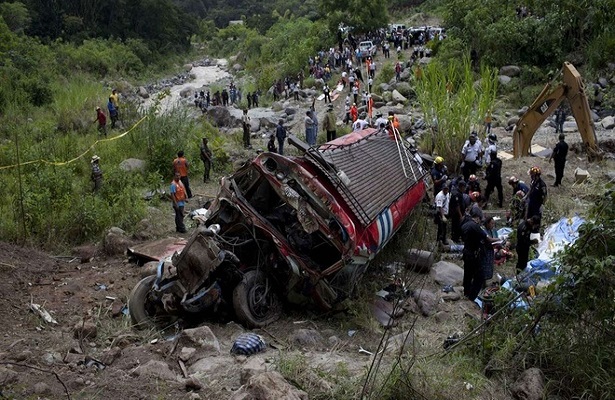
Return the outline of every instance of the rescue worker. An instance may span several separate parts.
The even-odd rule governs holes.
[[[184,155],[184,150],[177,152],[177,158],[174,159],[173,164],[173,169],[174,173],[179,173],[188,198],[193,198],[190,188],[188,175],[189,171],[189,164]]]
[[[183,221],[184,217],[184,210],[186,199],[186,190],[181,180],[181,175],[179,172],[175,172],[173,181],[171,183],[170,190],[171,196],[173,203],[173,207],[175,214],[175,220],[176,232],[185,233],[186,229]]]
[[[384,119],[382,112],[378,111],[376,114],[376,120],[374,124],[374,127],[377,129],[381,129],[387,126],[388,121],[385,117]]]
[[[489,134],[487,137],[487,147],[485,150],[485,165],[488,166],[491,161],[491,153],[496,152],[497,152],[497,136],[494,134]]]
[[[451,189],[449,207],[449,218],[451,221],[451,240],[457,243],[461,243],[461,223],[464,217],[466,209],[464,198],[464,194],[466,190],[466,183],[462,180],[458,180],[454,186]]]
[[[208,138],[202,138],[202,143],[200,147],[200,158],[204,165],[204,173],[203,180],[206,184],[210,179],[210,172],[212,165],[212,153],[208,146]]]
[[[475,174],[481,164],[481,159],[483,150],[482,145],[477,138],[477,134],[474,130],[470,135],[468,140],[465,143],[461,151],[463,159],[461,166],[463,176],[466,181],[470,180],[469,179],[470,175]]]
[[[434,187],[434,198],[441,191],[443,186],[448,178],[447,173],[447,168],[444,164],[444,160],[441,156],[437,156],[434,161],[434,164],[431,170],[431,176]]]
[[[470,206],[468,207],[469,213],[470,215],[474,212],[478,213],[480,216],[481,223],[484,217],[482,209],[480,206],[481,196],[479,192],[470,192],[469,195],[471,202]]]
[[[399,130],[400,126],[400,124],[399,120],[395,115],[393,111],[389,111],[388,114],[388,118],[392,125],[394,129]]]
[[[530,236],[533,231],[537,230],[540,224],[540,216],[535,215],[524,220],[518,225],[517,232],[517,242],[516,246],[517,256],[517,260],[516,269],[517,273],[522,272],[527,266],[529,258],[529,251],[531,244],[537,243],[537,240],[531,240]]]
[[[482,216],[477,209],[471,209],[469,220],[462,225],[462,235],[464,243],[463,255],[464,267],[463,284],[465,297],[471,301],[475,300],[483,286],[484,280],[484,273],[481,262],[481,251],[484,247],[485,242],[493,243],[499,239],[488,237],[486,231],[481,228],[481,224]]]
[[[507,214],[507,222],[508,226],[513,227],[517,226],[520,221],[524,218],[526,210],[526,203],[524,199],[525,194],[521,189],[515,193],[510,203],[510,208]]]
[[[527,207],[526,218],[530,218],[538,215],[539,221],[538,225],[540,225],[540,220],[542,216],[542,208],[547,196],[547,187],[541,176],[541,169],[537,166],[533,166],[528,172],[531,178],[530,190],[527,196]]]
[[[559,135],[559,141],[554,148],[550,157],[548,158],[550,163],[552,159],[554,160],[555,176],[555,183],[551,186],[556,187],[561,185],[568,151],[568,145],[565,141],[565,136],[562,132]]]
[[[529,188],[524,182],[519,180],[516,176],[512,176],[508,178],[508,183],[511,187],[513,196],[519,191],[522,191],[525,195],[529,192]]]
[[[490,162],[486,169],[486,174],[487,186],[485,192],[483,207],[487,205],[490,196],[494,189],[497,189],[498,195],[498,207],[503,208],[503,192],[501,176],[502,162],[497,156],[497,152],[493,151],[490,154]]]
[[[475,174],[471,174],[469,177],[467,187],[468,193],[476,192],[481,193],[481,191],[480,182],[478,178]]]
[[[102,184],[103,176],[102,171],[99,164],[100,156],[94,155],[91,159],[91,179],[93,183],[93,192],[95,193],[101,188]]]
[[[450,195],[448,186],[446,182],[442,185],[442,189],[435,197],[435,201],[436,213],[434,219],[434,221],[437,226],[437,241],[443,245],[443,246],[448,245],[446,238],[447,230],[447,220],[449,212]]]

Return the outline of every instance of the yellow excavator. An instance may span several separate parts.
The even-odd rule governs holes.
[[[590,160],[601,158],[602,153],[598,145],[588,102],[581,76],[572,64],[565,62],[562,69],[563,83],[552,89],[551,83],[547,84],[529,108],[520,118],[513,131],[513,138],[514,154],[516,158],[528,155],[533,135],[541,125],[557,108],[564,99],[568,99],[570,106],[583,142],[584,148]]]

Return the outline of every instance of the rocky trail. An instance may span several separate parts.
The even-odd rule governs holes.
[[[322,316],[308,310],[286,309],[283,318],[266,328],[251,331],[262,336],[267,344],[266,350],[250,357],[231,355],[232,342],[246,329],[231,320],[207,320],[193,327],[173,326],[163,331],[133,329],[126,308],[129,293],[141,278],[151,272],[131,262],[124,255],[108,256],[103,243],[75,249],[72,255],[52,255],[30,248],[0,242],[0,391],[0,398],[65,399],[308,399],[307,393],[318,394],[315,398],[356,398],[363,386],[365,374],[375,357],[385,330],[377,321],[378,309],[387,309],[373,293],[390,283],[389,277],[398,264],[376,260],[362,284],[361,297],[352,301],[344,312]],[[460,260],[436,253],[436,263],[427,274],[403,269],[402,276],[410,295],[404,302],[403,313],[388,331],[388,348],[382,354],[381,372],[385,372],[402,349],[411,349],[426,366],[442,353],[442,343],[452,332],[465,331],[468,321],[481,319],[481,312],[475,304],[462,299],[460,286],[463,272]],[[591,203],[590,190],[613,178],[615,168],[610,157],[599,163],[588,163],[583,154],[571,153],[566,169],[563,186],[549,189],[549,201],[558,204],[552,209],[582,212]],[[277,118],[285,118],[297,133],[303,134],[301,117],[319,91],[307,88],[301,101],[287,100],[267,108],[251,110],[256,150],[261,136]],[[480,377],[467,377],[451,383],[439,392],[442,396],[459,399],[510,399],[510,388]],[[547,185],[553,182],[553,169],[543,157],[527,157],[504,162],[503,176],[515,175],[525,178],[529,167],[536,164],[542,167]],[[171,90],[168,107],[172,106],[180,92],[226,78],[225,71],[209,74],[210,69],[197,72],[198,79]],[[513,144],[505,122],[516,110],[502,110],[495,117],[500,148],[511,152]],[[151,219],[161,222],[157,237],[174,236],[171,205],[152,213]],[[187,209],[197,208],[217,191],[216,184],[203,184],[194,176],[193,191],[197,194]],[[546,122],[534,138],[534,142],[551,149],[557,140],[553,127]],[[590,184],[574,184],[572,173],[576,167],[589,170]],[[412,110],[391,102],[381,109],[386,112],[391,109],[409,121]],[[572,122],[565,125],[570,145],[581,141]],[[600,142],[613,141],[613,130],[600,127],[597,132]],[[242,111],[232,107],[223,112],[231,127]],[[342,118],[344,95],[334,102],[338,121]],[[323,101],[316,101],[316,110],[321,122],[326,107]],[[510,275],[514,266],[496,267],[497,274]],[[490,208],[489,213],[503,218],[505,210]],[[455,286],[455,292],[445,294],[441,288],[446,285]],[[433,223],[430,227],[425,238],[436,236]],[[47,322],[41,310],[46,310],[53,321]],[[403,253],[412,245],[399,242]],[[506,199],[510,197],[510,187],[504,187]],[[191,99],[185,97],[179,101],[190,105]],[[424,250],[435,250],[430,244]]]

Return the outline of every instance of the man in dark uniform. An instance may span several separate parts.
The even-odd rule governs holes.
[[[210,172],[212,164],[212,153],[208,146],[208,138],[202,138],[202,143],[200,147],[200,158],[203,162],[204,166],[204,174],[203,178],[204,184],[208,182],[210,178]]]
[[[434,159],[434,165],[431,170],[431,175],[434,187],[434,198],[441,191],[443,186],[447,179],[447,168],[444,164],[444,159],[439,156]]]
[[[547,187],[541,176],[541,169],[537,165],[529,169],[531,179],[530,190],[527,196],[528,199],[527,212],[526,218],[530,218],[534,216],[538,216],[540,222],[542,214],[542,208],[547,196]],[[535,229],[539,229],[540,223],[539,221],[537,228],[536,226]]]
[[[484,199],[484,206],[486,206],[489,199],[491,193],[496,189],[498,193],[498,205],[501,209],[503,206],[503,192],[501,176],[502,162],[497,156],[497,152],[490,152],[490,162],[486,170],[487,187],[486,187]]]
[[[529,258],[529,251],[531,244],[537,242],[531,240],[530,237],[531,233],[540,225],[540,218],[536,215],[524,220],[518,225],[517,232],[517,242],[516,246],[517,256],[517,261],[516,268],[518,274],[526,268]]]
[[[455,185],[451,188],[451,193],[449,205],[449,216],[451,220],[451,240],[457,243],[461,243],[461,225],[466,209],[463,193],[464,194],[466,190],[466,183],[462,180],[458,180]]]
[[[488,237],[486,232],[480,227],[480,214],[475,210],[471,210],[470,219],[462,225],[462,235],[464,243],[463,255],[464,267],[463,284],[464,290],[464,294],[469,300],[474,301],[478,295],[483,285],[483,273],[480,260],[480,251]]]
[[[565,141],[565,135],[561,132],[559,136],[559,141],[554,148],[548,162],[550,162],[552,158],[554,160],[555,174],[555,181],[553,185],[555,187],[561,185],[562,181],[565,164],[568,151],[568,145]]]

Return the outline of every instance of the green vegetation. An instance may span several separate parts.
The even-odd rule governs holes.
[[[486,67],[482,68],[479,81],[477,83],[468,58],[462,60],[450,59],[446,65],[438,62],[433,62],[427,65],[422,71],[422,78],[416,79],[416,91],[418,100],[425,115],[426,121],[432,121],[431,135],[425,135],[422,145],[423,150],[443,156],[451,167],[458,165],[461,161],[459,150],[472,130],[482,131],[484,117],[488,110],[492,109],[497,90],[497,71]]]

